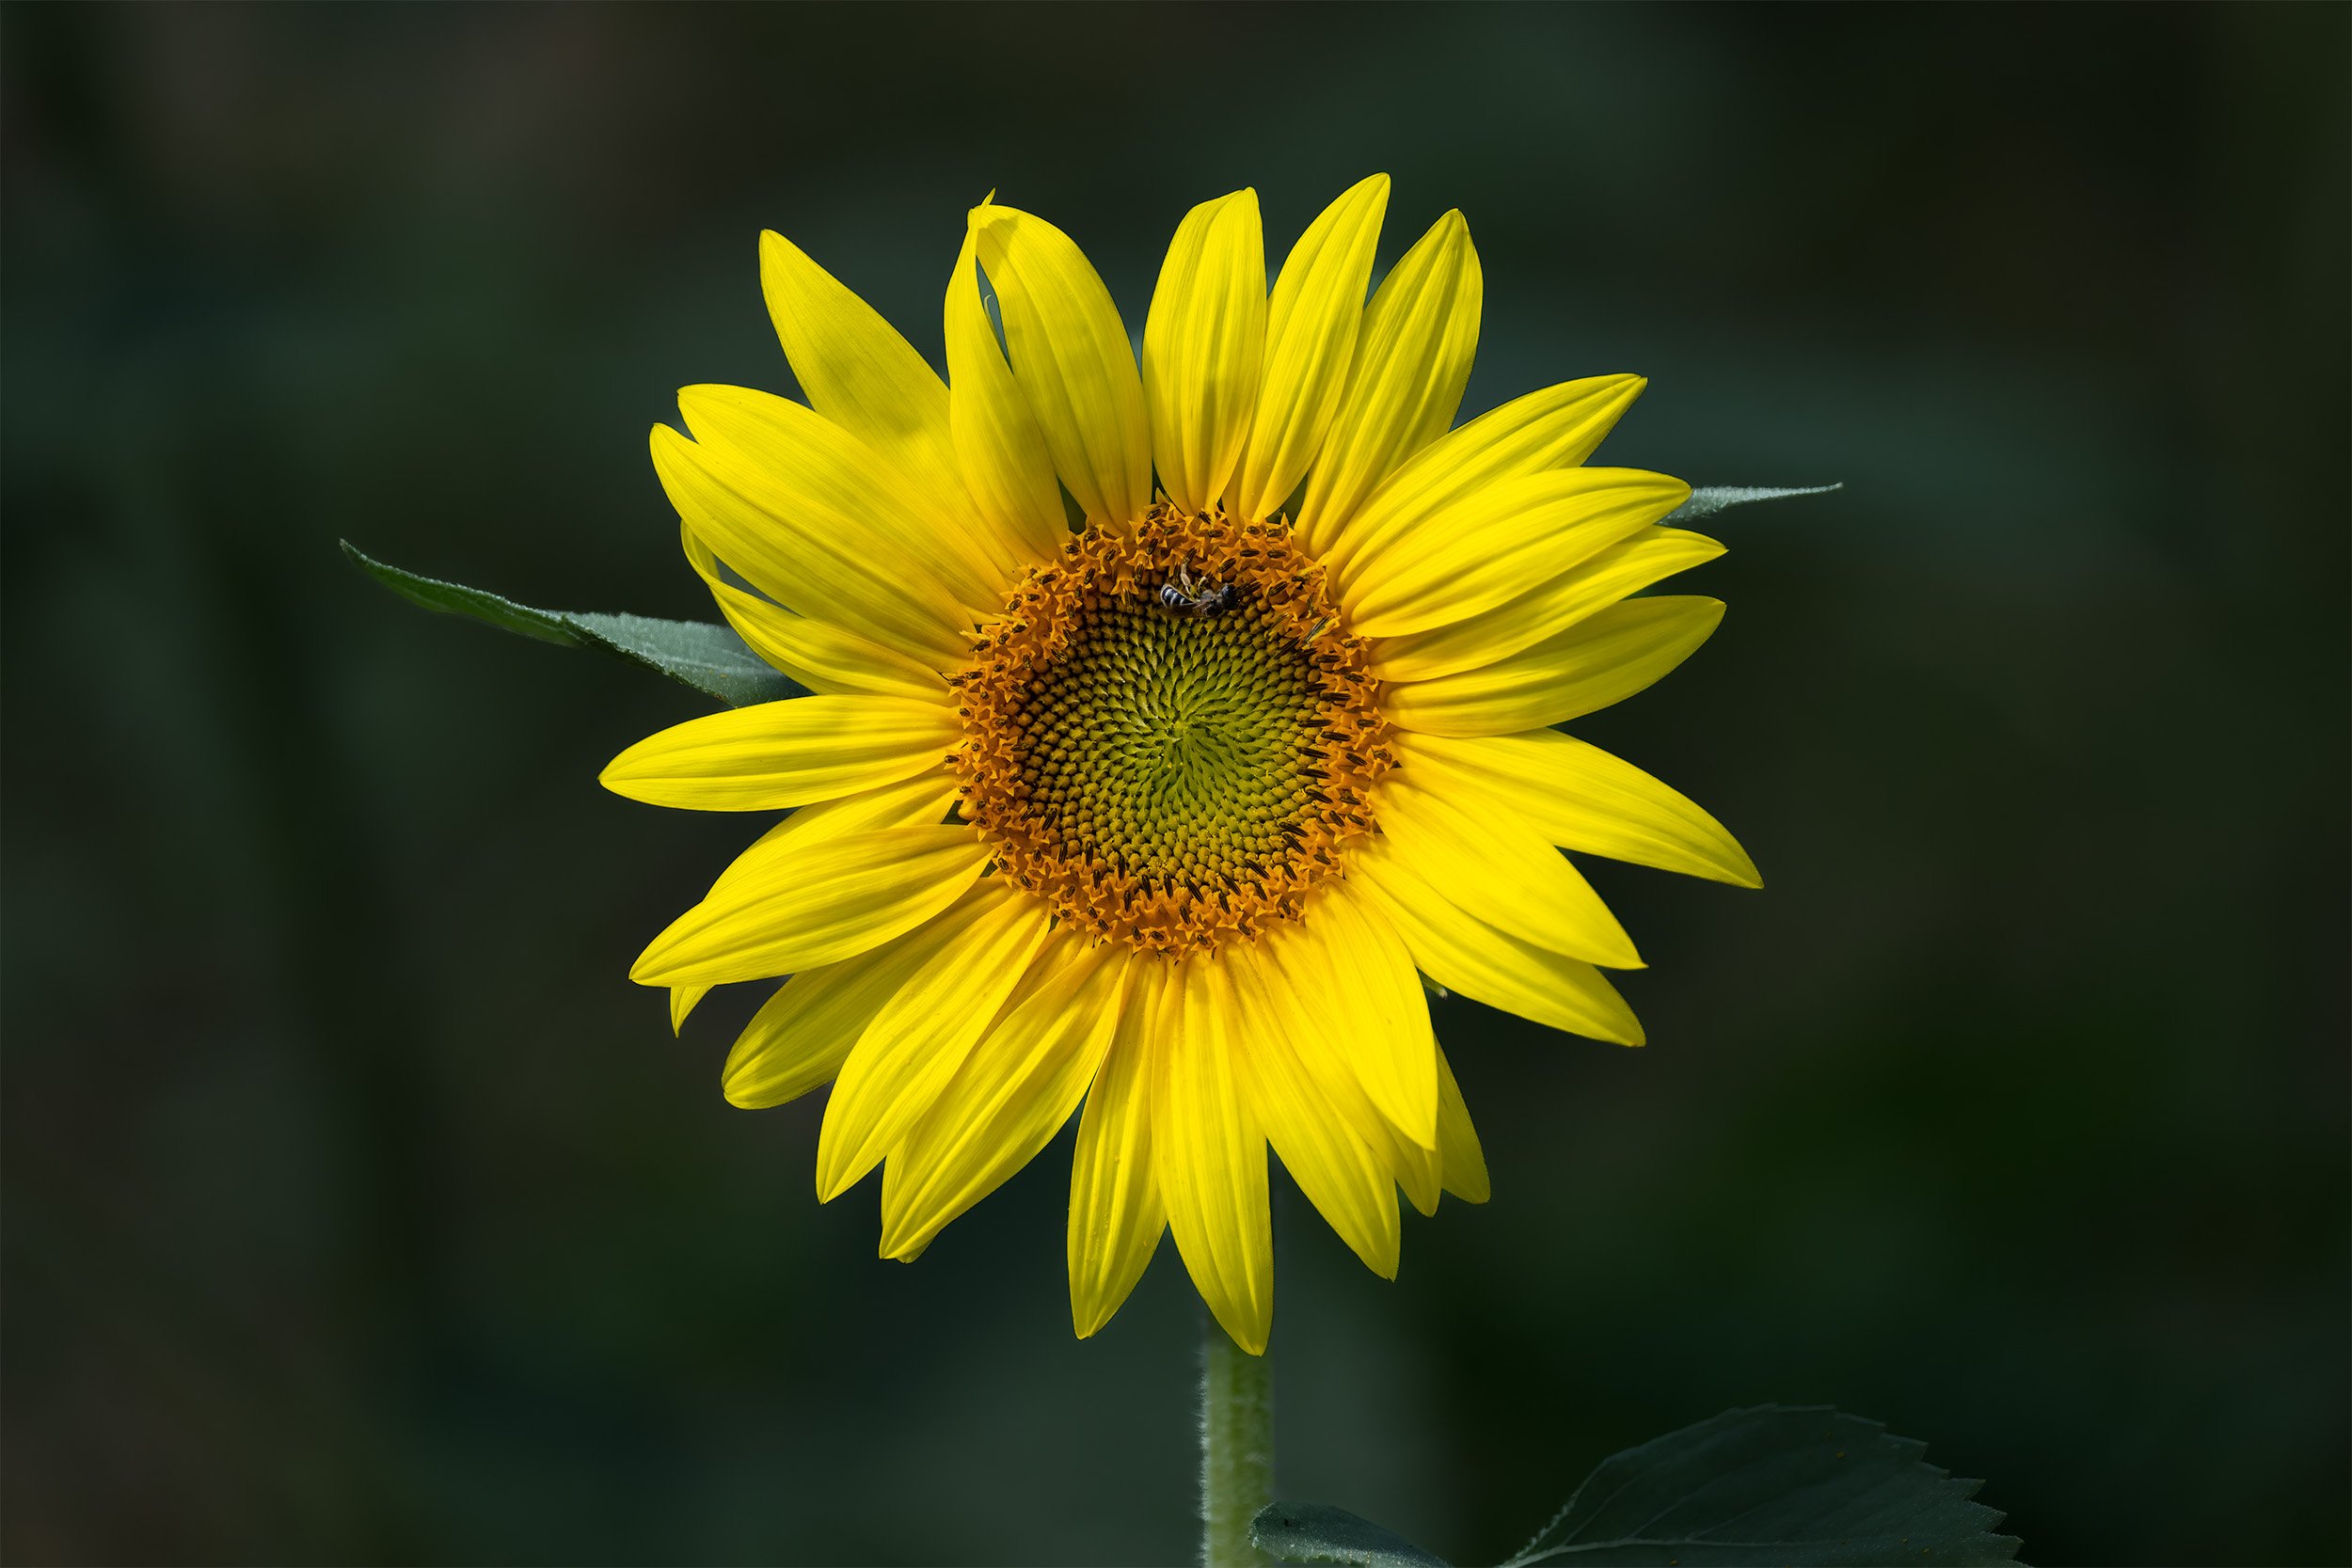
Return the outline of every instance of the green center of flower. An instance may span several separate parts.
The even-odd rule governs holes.
[[[1128,594],[1084,618],[1061,660],[1041,671],[1028,703],[1024,748],[1032,783],[1031,808],[1123,869],[1141,877],[1192,880],[1241,877],[1288,843],[1288,832],[1311,805],[1312,783],[1305,773],[1320,722],[1320,703],[1300,650],[1262,604],[1243,603],[1219,613]]]
[[[1340,631],[1317,564],[1295,549],[1283,526],[1185,515],[1161,504],[1130,530],[1089,529],[1013,591],[1006,613],[982,638],[961,685],[963,812],[998,853],[1001,868],[1104,936],[1177,955],[1295,914],[1308,889],[1336,869],[1339,847],[1369,832],[1368,786],[1391,763],[1360,642]]]

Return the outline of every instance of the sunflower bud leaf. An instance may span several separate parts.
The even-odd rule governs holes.
[[[656,671],[730,705],[739,706],[805,694],[804,689],[760,659],[731,627],[718,624],[664,620],[622,613],[553,611],[520,605],[494,594],[409,573],[372,559],[344,540],[341,547],[362,571],[406,600],[431,610],[460,615],[510,632],[560,645],[596,648]]]
[[[1735,506],[1758,501],[1829,493],[1844,488],[1842,482],[1822,485],[1780,488],[1741,486],[1696,487],[1686,501],[1661,521],[1665,525],[1686,524]]]

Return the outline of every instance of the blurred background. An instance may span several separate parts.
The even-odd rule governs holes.
[[[678,1040],[627,963],[752,832],[746,821],[636,807],[594,784],[611,754],[707,705],[641,671],[418,613],[352,571],[335,543],[547,606],[708,617],[644,447],[689,382],[792,388],[758,296],[755,236],[780,228],[939,356],[939,297],[968,206],[993,188],[1073,232],[1138,328],[1161,247],[1189,204],[1254,184],[1275,258],[1329,197],[1375,168],[1396,177],[1383,264],[1449,206],[1466,211],[1486,270],[1486,327],[1465,414],[1563,377],[1633,369],[1653,384],[1604,456],[1714,483],[1847,485],[1714,520],[1732,554],[1684,581],[1732,605],[1712,645],[1659,689],[1581,728],[1716,809],[1765,868],[1760,895],[1602,863],[1593,871],[1655,966],[1627,984],[1654,1043],[1635,1052],[1554,1036],[1456,1000],[1439,1017],[1493,1165],[1495,1200],[1408,1223],[1402,1278],[1379,1283],[1282,1187],[1278,1356],[1283,1494],[1349,1506],[1468,1563],[1512,1552],[1601,1455],[1736,1404],[1830,1402],[1929,1441],[2048,1562],[2342,1562],[2347,1559],[2346,638],[2347,130],[2344,7],[1764,9],[15,6],[0,12],[5,377],[5,1492],[0,1549],[13,1562],[1178,1561],[1191,1553],[1196,1306],[1171,1245],[1101,1338],[1072,1340],[1061,1273],[1068,1138],[910,1266],[877,1261],[874,1185],[820,1210],[810,1189],[820,1100],[754,1115],[721,1101],[716,1069],[756,996],[716,996]]]

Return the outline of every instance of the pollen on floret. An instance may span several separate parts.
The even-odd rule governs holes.
[[[1342,848],[1372,832],[1372,786],[1393,763],[1363,642],[1344,631],[1327,594],[1322,566],[1293,545],[1287,524],[1185,513],[1162,500],[1133,525],[1089,527],[1010,589],[1003,614],[980,632],[970,667],[956,677],[963,738],[953,760],[961,783],[961,809],[1009,875],[1097,936],[1177,957],[1297,916],[1311,889],[1340,870]]]

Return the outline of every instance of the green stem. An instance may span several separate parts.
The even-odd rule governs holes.
[[[1201,1494],[1201,1562],[1204,1568],[1245,1568],[1266,1560],[1249,1544],[1249,1527],[1257,1513],[1273,1500],[1274,1435],[1271,1366],[1266,1355],[1251,1355],[1238,1347],[1210,1315],[1203,1313],[1203,1360],[1200,1406]]]

